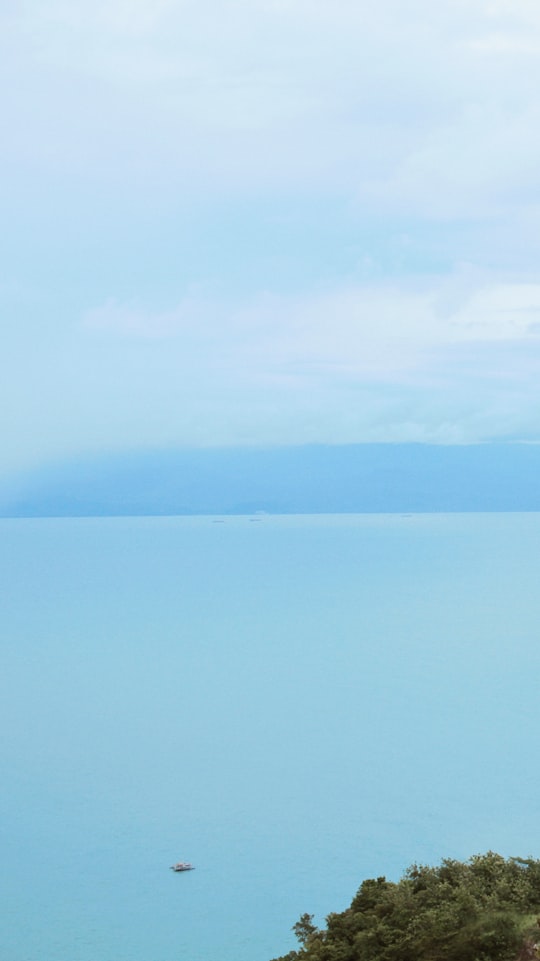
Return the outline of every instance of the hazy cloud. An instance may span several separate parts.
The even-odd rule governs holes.
[[[383,0],[376,4],[320,0],[129,0],[26,0],[0,12],[0,115],[5,133],[0,200],[9,229],[0,288],[4,430],[5,462],[106,445],[364,440],[469,440],[539,433],[537,384],[540,295],[540,113],[540,10],[527,0]]]
[[[495,190],[534,176],[538,160],[536,91],[540,67],[534,56],[528,58],[526,71],[515,67],[535,42],[536,12],[521,4],[514,9],[477,0],[434,5],[420,0],[374,4],[254,0],[180,2],[95,3],[28,0],[16,13],[4,17],[4,75],[25,77],[17,98],[27,121],[21,126],[13,114],[12,151],[50,162],[50,131],[55,142],[55,164],[95,163],[102,175],[116,175],[120,164],[126,175],[153,177],[158,168],[167,181],[187,173],[199,190],[205,174],[238,188],[241,183],[331,186],[334,177],[368,203],[371,196],[378,205],[388,189],[392,203],[426,214],[464,216],[467,202],[484,211],[487,203],[500,203]]]

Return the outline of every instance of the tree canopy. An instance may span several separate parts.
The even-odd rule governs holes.
[[[364,881],[347,910],[328,915],[326,928],[320,929],[313,924],[313,916],[305,913],[293,927],[300,947],[275,961],[529,961],[540,956],[537,944],[540,940],[540,860],[505,857],[492,852],[462,862],[446,858],[437,868],[413,864],[398,883],[387,881],[384,876]]]

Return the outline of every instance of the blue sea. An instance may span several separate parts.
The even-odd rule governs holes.
[[[540,798],[538,770],[540,747],[540,514],[465,514],[459,515],[371,515],[166,518],[16,519],[0,521],[2,627],[1,952],[8,961],[268,961],[294,947],[291,926],[305,910],[322,923],[327,912],[345,909],[363,879],[383,874],[395,880],[409,864],[496,850],[505,855],[540,856]],[[194,862],[196,871],[174,875],[168,867],[180,858]]]

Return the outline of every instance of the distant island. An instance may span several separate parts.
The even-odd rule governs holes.
[[[412,865],[398,883],[388,882],[384,876],[364,881],[348,909],[328,916],[326,929],[319,929],[313,923],[313,916],[305,913],[293,927],[300,947],[274,961],[532,961],[540,956],[540,861],[530,858],[505,858],[492,852],[477,855],[464,862],[446,859],[437,867]]]
[[[6,475],[0,479],[0,517],[221,515],[346,513],[540,511],[540,444],[510,442],[466,445],[400,444],[367,444],[183,449],[158,451],[128,451],[92,457],[87,455]]]

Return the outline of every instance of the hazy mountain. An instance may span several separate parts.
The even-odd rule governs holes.
[[[154,452],[88,458],[22,474],[0,489],[0,515],[5,516],[240,514],[262,511],[274,513],[479,511],[540,511],[540,446],[525,444],[494,444],[463,446],[439,446],[415,444],[363,444],[359,445],[221,449]]]

